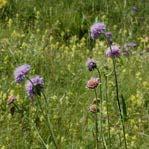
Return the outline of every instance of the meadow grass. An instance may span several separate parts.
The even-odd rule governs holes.
[[[124,148],[124,144],[117,105],[115,101],[115,92],[114,79],[111,73],[113,69],[111,58],[106,59],[105,52],[107,48],[106,42],[102,38],[96,40],[95,44],[91,45],[88,38],[90,26],[96,21],[103,21],[107,26],[108,30],[112,32],[114,42],[119,44],[122,50],[125,43],[132,42],[137,42],[137,47],[128,49],[132,52],[129,56],[123,56],[117,60],[117,70],[119,87],[125,101],[127,113],[125,124],[128,149],[147,149],[149,146],[149,120],[148,116],[149,90],[149,75],[148,70],[149,66],[148,41],[148,5],[147,1],[135,0],[125,1],[116,0],[112,1],[108,0],[83,0],[79,1],[61,0],[56,1],[52,0],[33,0],[25,1],[9,0],[4,6],[0,7],[0,77],[0,135],[0,148],[4,149],[11,148],[50,148],[55,148],[52,141],[48,128],[45,124],[45,120],[42,112],[47,112],[52,124],[52,128],[59,148],[66,149],[85,149],[90,149],[95,148],[94,116],[88,109],[95,97],[94,93],[86,88],[86,82],[93,76],[99,77],[96,71],[90,72],[87,70],[86,63],[87,58],[92,57],[96,60],[97,64],[100,69],[102,74],[108,73],[108,102],[106,104],[106,87],[104,75],[102,75],[103,79],[103,97],[102,108],[103,134],[107,148],[110,149],[110,144],[108,136],[108,131],[107,112],[106,108],[108,103],[109,111],[111,143],[111,148],[115,149]],[[18,85],[14,80],[13,73],[15,68],[26,63],[31,65],[30,77],[36,74],[40,75],[44,78],[45,84],[45,94],[49,103],[47,105],[43,97],[37,97],[35,102],[31,102],[25,91],[24,82]],[[7,100],[9,95],[14,95],[17,99],[15,102],[17,106],[23,110],[20,112],[15,111],[12,116],[13,111],[12,106],[7,106]],[[44,110],[42,111],[36,101],[40,101]],[[100,148],[105,148],[100,140]],[[134,6],[138,9],[134,11]]]

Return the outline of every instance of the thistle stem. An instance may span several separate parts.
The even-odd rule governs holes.
[[[49,119],[47,116],[47,115],[44,114],[44,111],[41,105],[39,100],[38,99],[38,103],[42,112],[44,118],[47,123],[46,123],[48,128],[49,128],[52,139],[53,142],[56,149],[58,149],[58,145],[57,145],[55,137],[53,131],[50,120]]]
[[[106,103],[107,115],[108,129],[108,134],[110,146],[110,149],[111,149],[111,139],[110,126],[109,113],[108,99],[108,86],[107,82],[108,84],[108,79],[106,75],[105,78],[105,82],[106,94],[105,92],[106,96]]]
[[[123,135],[125,144],[125,149],[127,149],[127,145],[126,136],[125,129],[124,120],[122,115],[121,106],[120,105],[119,94],[118,81],[116,71],[116,65],[115,58],[112,58],[114,70],[115,83],[116,87],[116,97],[119,110],[120,117],[123,131]]]
[[[47,116],[47,122],[48,120],[49,127],[51,134],[53,142],[56,148],[57,149],[58,149],[58,145],[57,145],[55,137],[51,124],[51,122]],[[46,97],[43,91],[42,94],[47,104],[48,104],[47,98]]]
[[[21,111],[21,109],[17,106],[18,105],[13,102],[14,108],[15,106],[18,111]]]
[[[48,115],[45,115],[44,113],[44,109],[43,111],[42,105],[41,105],[39,100],[37,100],[41,110],[44,118],[47,123],[46,123],[48,128],[49,128],[51,134],[52,140],[54,144],[56,149],[58,149],[58,145],[57,145],[56,141],[53,130],[51,124],[50,119],[49,121]],[[48,104],[47,99],[45,95],[44,92],[41,92],[46,102],[47,105],[47,102]],[[30,78],[26,77],[28,81],[29,80],[33,86],[34,88],[34,85]]]
[[[122,114],[120,103],[119,97],[119,93],[118,80],[116,70],[116,64],[115,57],[112,57],[112,59],[114,71],[115,84],[116,98],[119,111],[119,113],[121,121],[123,131],[123,135],[125,144],[125,149],[127,149],[127,143],[126,139],[125,130],[124,120]],[[106,36],[105,37],[105,33],[104,36],[110,48],[110,49],[112,53],[112,47],[111,46],[112,42],[110,42]]]
[[[95,117],[95,125],[96,139],[96,149],[99,149],[99,145],[98,136],[99,131],[98,128],[98,115],[96,110]],[[98,104],[98,102],[96,89],[94,89],[95,93],[96,101],[96,107]]]
[[[100,70],[97,68],[96,69],[98,73],[99,78],[101,83],[99,89],[100,87],[100,131],[103,144],[104,148],[106,148],[105,145],[103,137],[104,137],[103,134],[102,120],[102,99],[103,101],[102,94],[102,79]]]
[[[48,101],[44,92],[41,92],[44,98],[47,105],[48,105]]]

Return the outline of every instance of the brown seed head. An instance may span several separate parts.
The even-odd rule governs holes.
[[[12,104],[16,99],[16,97],[12,95],[8,97],[7,102],[8,105]]]
[[[99,78],[91,78],[87,83],[87,87],[90,89],[95,89],[98,85],[100,81],[99,82]]]
[[[92,104],[91,106],[90,104],[89,110],[90,112],[95,113],[99,111],[99,109],[98,109],[96,104]]]

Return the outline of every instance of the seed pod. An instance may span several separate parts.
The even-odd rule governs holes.
[[[95,89],[98,85],[100,83],[99,78],[91,78],[87,83],[87,87],[90,89]]]
[[[96,104],[92,104],[91,106],[90,104],[89,111],[93,113],[99,112],[99,110]]]

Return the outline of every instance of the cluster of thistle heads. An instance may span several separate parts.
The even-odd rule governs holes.
[[[27,76],[31,68],[30,65],[26,64],[25,64],[21,66],[20,66],[15,69],[14,74],[15,81],[16,83],[20,83],[24,81],[25,79],[27,80],[26,85],[26,91],[29,97],[32,98],[37,95],[40,95],[42,90],[43,90],[44,83],[43,78],[37,75],[31,78],[31,79]],[[121,53],[120,47],[112,42],[112,33],[106,31],[106,26],[103,22],[99,22],[93,24],[90,29],[90,37],[92,40],[96,40],[97,39],[103,34],[106,39],[107,43],[109,44],[109,48],[106,50],[105,55],[108,57],[113,58],[120,57]],[[100,83],[100,79],[98,78],[91,78],[87,83],[87,87],[90,89],[95,89],[98,85]],[[89,71],[92,71],[97,68],[97,65],[95,60],[90,58],[87,62],[87,66]],[[134,46],[136,46],[135,44]],[[132,43],[131,44],[132,46]]]
[[[98,39],[101,35],[104,36],[108,44],[109,48],[107,48],[106,52],[105,50],[105,55],[110,58],[116,58],[121,56],[121,51],[119,46],[115,44],[113,44],[112,39],[112,34],[111,32],[107,32],[106,29],[106,25],[102,22],[97,22],[99,23],[95,23],[91,26],[90,31],[90,37],[93,41],[94,40]],[[87,88],[92,89],[96,89],[100,83],[101,83],[100,78],[92,77],[87,83]],[[89,58],[86,63],[89,71],[94,71],[92,70],[97,69],[97,64],[95,60],[91,58]],[[96,107],[92,108],[95,109],[95,108]]]
[[[93,24],[90,29],[90,37],[94,40],[98,39],[102,34],[106,39],[107,43],[108,41],[109,47],[105,53],[107,57],[111,57],[111,58],[115,57],[119,57],[121,54],[120,47],[117,45],[113,44],[112,39],[112,33],[110,32],[106,32],[106,26],[102,21],[101,23],[100,22]]]
[[[22,65],[16,68],[14,72],[14,78],[16,83],[21,83],[26,79],[27,81],[25,87],[27,93],[30,98],[32,98],[37,95],[41,95],[41,93],[43,89],[44,85],[44,81],[43,78],[38,75],[34,76],[31,78],[28,77],[28,74],[31,68],[31,66],[27,64],[23,64],[25,65]]]

